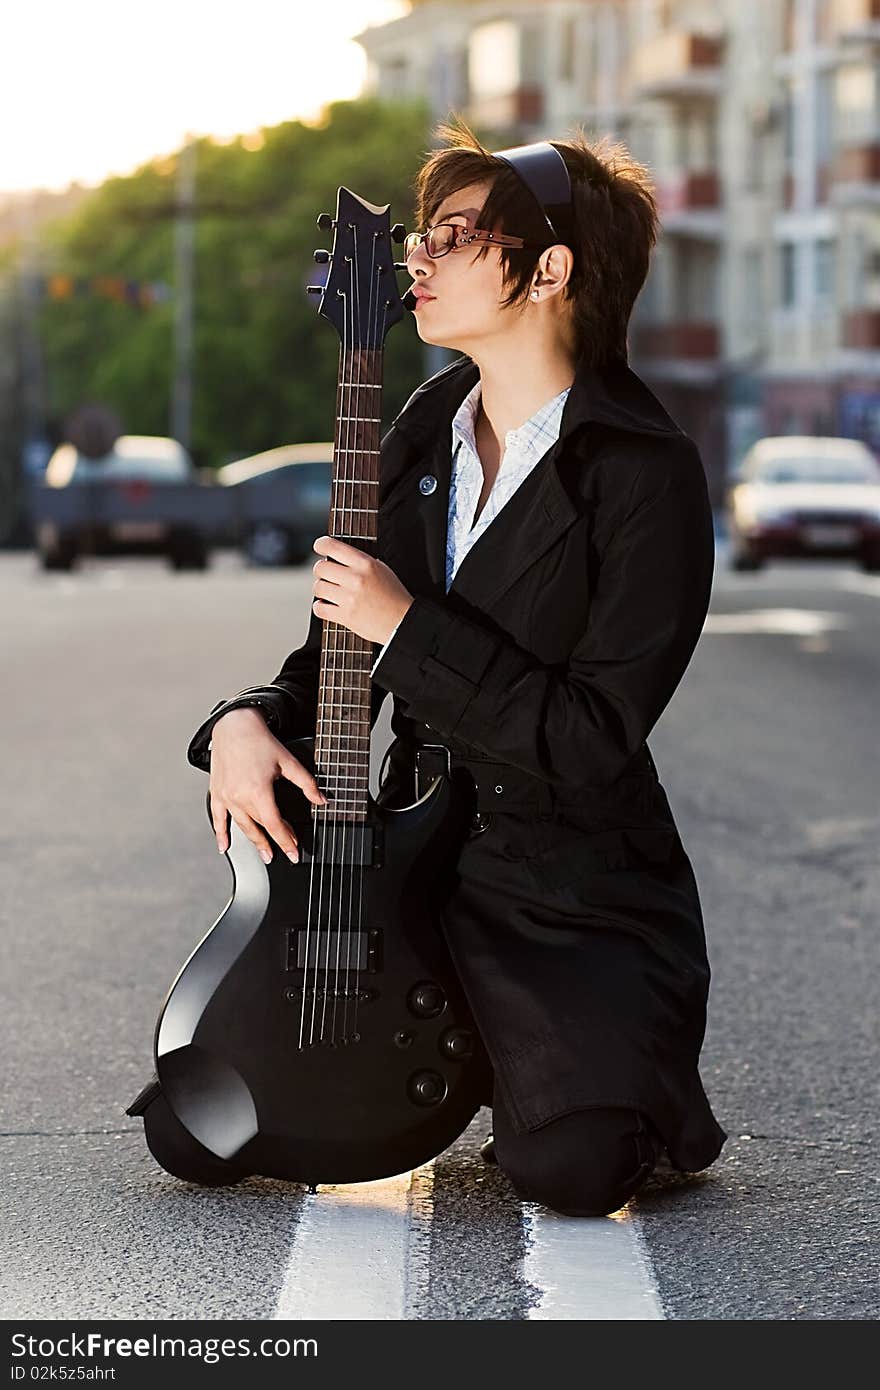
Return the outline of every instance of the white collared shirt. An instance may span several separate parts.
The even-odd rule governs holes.
[[[447,526],[445,587],[447,592],[464,557],[559,436],[564,405],[571,387],[566,388],[539,408],[523,425],[505,434],[505,448],[494,483],[475,523],[473,517],[484,483],[484,477],[475,439],[475,426],[480,407],[482,382],[478,379],[459,407],[452,421],[453,462],[450,483]],[[371,677],[396,633],[398,624],[385,642],[371,669]]]

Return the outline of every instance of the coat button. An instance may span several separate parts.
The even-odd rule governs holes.
[[[491,822],[491,815],[477,812],[474,816],[471,823],[471,828],[472,834],[477,834],[481,833],[487,829]]]
[[[419,486],[421,492],[426,495],[431,493],[437,488],[437,479],[432,475],[425,475],[420,479]]]

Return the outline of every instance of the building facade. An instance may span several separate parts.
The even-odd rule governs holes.
[[[630,362],[701,448],[714,504],[721,505],[731,471],[755,438],[768,433],[830,433],[862,438],[880,450],[880,0],[555,0],[497,3],[486,0],[420,0],[404,16],[358,35],[368,59],[367,90],[386,99],[425,97],[434,122],[458,111],[495,148],[564,135],[573,122],[621,140],[653,173],[662,228],[649,276],[632,314],[629,337]]]

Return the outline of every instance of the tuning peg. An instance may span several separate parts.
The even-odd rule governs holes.
[[[397,223],[390,229],[390,234],[391,240],[398,243],[402,243],[404,241],[406,233],[405,225],[402,223]]]
[[[326,230],[335,225],[333,217],[327,212],[320,214],[316,220],[319,227]]]
[[[397,269],[406,270],[407,268],[407,262],[393,262],[393,268]]]
[[[316,249],[314,252],[314,259],[316,263],[323,264],[331,260],[331,253],[324,249]]]
[[[310,285],[306,287],[309,294],[319,294],[323,293],[325,287],[318,285]]]

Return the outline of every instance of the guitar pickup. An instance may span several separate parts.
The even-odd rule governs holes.
[[[373,973],[381,969],[381,932],[376,929],[361,931],[343,929],[330,931],[298,927],[288,929],[287,944],[287,971],[328,967],[334,973],[338,964],[340,971],[350,970]]]

